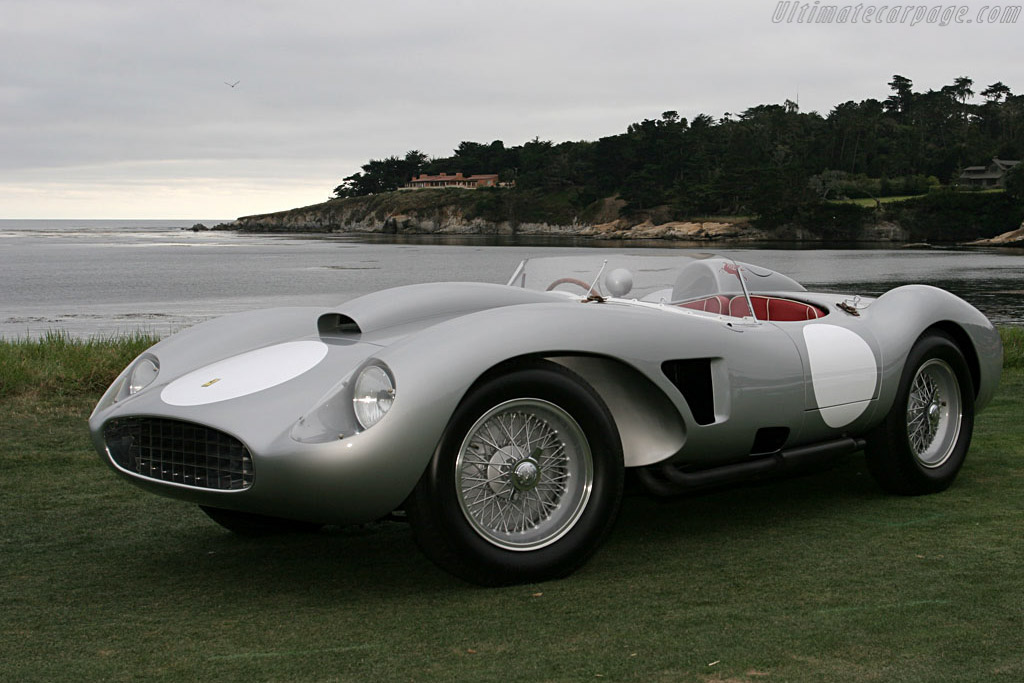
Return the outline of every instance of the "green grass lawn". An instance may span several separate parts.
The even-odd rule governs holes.
[[[856,197],[858,198],[838,199],[831,199],[826,201],[835,204],[855,204],[859,206],[871,208],[876,207],[876,199],[871,197]],[[877,203],[885,204],[905,201],[911,199],[918,199],[928,195],[919,194],[917,195],[909,195],[878,197]],[[996,194],[1006,192],[1002,187],[982,190],[963,190],[972,194]]]
[[[875,198],[865,197],[860,198],[842,199],[828,200],[831,204],[855,204],[864,207],[876,207],[876,202]],[[905,196],[896,196],[878,197],[877,203],[885,204],[904,201],[910,199],[919,198],[925,195],[907,195]]]
[[[89,350],[103,363],[64,362],[80,344],[0,344],[0,428],[5,438],[0,460],[0,680],[396,681],[401,680],[883,681],[1024,680],[1024,424],[1024,333],[1006,331],[1007,365],[999,395],[977,422],[973,447],[959,478],[949,492],[906,499],[881,494],[857,455],[820,474],[665,502],[629,495],[612,538],[588,565],[567,580],[491,590],[469,586],[438,570],[416,551],[406,526],[382,523],[309,535],[245,541],[224,532],[193,506],[143,493],[112,474],[89,446],[85,420],[97,396],[96,379],[61,395],[40,388],[56,372],[73,384],[73,375],[102,364],[114,373],[136,350],[130,343],[111,351],[109,341]]]

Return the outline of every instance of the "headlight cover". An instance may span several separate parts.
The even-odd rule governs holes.
[[[129,396],[138,393],[155,380],[159,372],[159,363],[155,357],[147,356],[140,359],[135,365],[129,377],[127,385],[127,392]]]
[[[395,396],[394,382],[389,372],[383,367],[379,365],[368,365],[360,371],[354,383],[353,396],[353,407],[357,421],[364,430],[368,429],[378,422],[391,409]]]

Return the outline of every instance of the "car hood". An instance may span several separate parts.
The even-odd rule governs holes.
[[[123,386],[138,358],[115,382],[101,401],[94,416],[108,419],[119,414],[173,414],[178,418],[202,421],[213,414],[238,416],[239,426],[272,405],[276,419],[265,420],[267,427],[278,430],[293,422],[320,397],[336,392],[340,383],[380,350],[442,321],[498,307],[573,300],[564,296],[484,283],[438,283],[395,288],[363,296],[336,307],[294,307],[260,310],[224,316],[195,326],[159,342],[141,355],[158,361],[160,371],[154,383],[135,396],[123,396]]]
[[[393,339],[442,321],[490,309],[515,305],[573,301],[563,293],[541,292],[496,284],[460,282],[422,284],[393,288],[373,293],[351,300],[318,318],[317,331],[322,336],[357,336],[364,341],[385,343]]]
[[[163,377],[177,377],[206,365],[266,347],[292,341],[318,338],[328,342],[358,342],[382,347],[419,330],[449,319],[493,308],[522,304],[573,301],[560,294],[534,291],[488,283],[433,283],[399,287],[372,293],[332,307],[295,307],[264,309],[226,315],[197,325],[164,339],[146,352],[160,358]]]

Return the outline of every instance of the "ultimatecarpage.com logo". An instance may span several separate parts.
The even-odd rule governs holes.
[[[1009,24],[1016,23],[1021,13],[1021,5],[1002,6],[986,4],[973,13],[970,7],[959,5],[876,5],[863,3],[842,5],[822,4],[820,0],[811,3],[786,1],[778,1],[772,16],[772,23],[827,24],[903,24],[911,26],[922,24],[940,26],[971,24]]]

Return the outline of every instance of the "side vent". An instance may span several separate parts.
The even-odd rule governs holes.
[[[764,455],[779,452],[782,448],[789,436],[790,430],[786,427],[766,427],[758,430],[755,436],[754,443],[751,449],[751,455]]]
[[[663,362],[662,370],[665,375],[682,394],[699,426],[711,424],[715,421],[714,398],[711,365],[713,359],[707,358],[702,359],[672,360]]]
[[[348,316],[337,313],[328,313],[320,316],[317,322],[318,334],[327,336],[343,334],[360,334],[361,330],[356,322]]]

